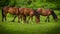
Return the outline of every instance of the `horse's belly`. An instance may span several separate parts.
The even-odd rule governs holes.
[[[24,13],[24,15],[29,16],[29,14],[28,13]]]
[[[52,14],[49,12],[42,12],[41,15],[46,16]]]

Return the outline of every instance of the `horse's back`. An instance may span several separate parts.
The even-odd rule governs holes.
[[[33,9],[29,8],[19,8],[19,12],[22,14],[27,15],[29,15],[33,13]]]
[[[14,15],[18,14],[18,8],[16,7],[4,6],[3,9],[4,13],[5,13],[16,14]]]
[[[10,13],[14,14],[18,14],[18,8],[14,7],[10,7],[8,11]]]
[[[26,8],[25,10],[25,14],[32,15],[34,14],[34,10],[31,8]]]

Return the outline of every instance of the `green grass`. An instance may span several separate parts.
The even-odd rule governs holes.
[[[45,22],[46,17],[42,16],[41,17],[41,22],[38,24],[34,23],[36,22],[34,21],[35,22],[31,22],[28,24],[24,24],[22,20],[21,23],[16,22],[18,21],[18,18],[16,18],[15,22],[11,22],[12,18],[13,19],[12,15],[8,14],[7,17],[7,21],[3,22],[1,20],[2,16],[1,18],[1,10],[0,13],[0,34],[60,34],[60,15],[58,15],[59,13],[59,11],[55,10],[55,12],[57,15],[59,19],[56,23],[53,19],[51,15],[50,18],[50,22]],[[34,19],[35,20],[35,17]]]

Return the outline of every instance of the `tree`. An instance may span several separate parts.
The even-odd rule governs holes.
[[[0,7],[6,6],[9,5],[9,0],[0,0]]]

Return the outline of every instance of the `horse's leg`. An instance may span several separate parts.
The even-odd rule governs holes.
[[[33,16],[31,16],[31,20],[33,23]]]
[[[2,15],[2,23],[4,20],[4,15]]]
[[[6,21],[6,19],[7,13],[4,13],[4,15],[3,19]]]
[[[13,22],[14,22],[17,16],[16,15],[12,21]]]
[[[40,16],[36,16],[36,23],[39,23],[40,21]]]
[[[26,16],[24,14],[23,19],[25,23],[26,21]]]
[[[2,23],[5,19],[6,22],[6,16],[8,12],[9,11],[4,11],[3,7],[2,10]]]
[[[31,18],[30,21],[33,22],[33,15],[29,17]]]
[[[47,16],[45,22],[47,22],[48,17]]]
[[[5,17],[5,22],[6,20],[6,15]]]
[[[21,16],[20,19],[22,21],[23,16]]]
[[[4,17],[5,17],[5,22],[7,19],[6,20],[7,12]]]
[[[2,7],[2,23],[4,20],[4,11]]]
[[[2,15],[2,23],[5,19],[5,12],[3,12]]]
[[[18,18],[18,23],[20,23],[20,19],[21,15],[19,15]]]
[[[49,17],[50,16],[47,16],[48,20],[48,22],[50,22]]]
[[[50,22],[49,17],[48,15],[45,21],[46,22]]]
[[[27,24],[30,20],[31,16],[29,16],[28,19]]]

